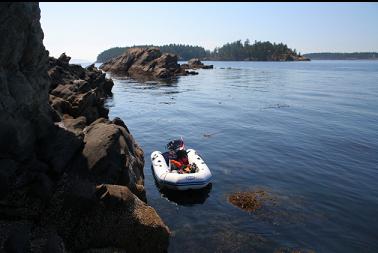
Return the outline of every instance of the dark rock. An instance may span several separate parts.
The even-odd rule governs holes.
[[[85,137],[84,138],[85,145],[83,151],[83,156],[87,163],[88,170],[92,172],[96,179],[96,183],[103,183],[127,185],[137,196],[146,201],[145,191],[143,186],[144,182],[144,172],[143,174],[144,159],[143,152],[135,142],[133,138],[127,130],[121,126],[113,124],[108,121],[99,119],[84,130]],[[116,122],[122,125],[122,121],[116,119]]]
[[[14,160],[6,159],[1,159],[0,162],[0,199],[3,199],[12,189],[12,179],[15,177],[17,168],[17,164]]]
[[[193,58],[189,60],[188,63],[189,66],[201,66],[204,64],[197,58]]]
[[[62,238],[59,236],[55,234],[52,234],[47,237],[46,243],[42,251],[42,253],[53,253],[51,252],[58,253],[64,253],[65,251],[64,243]]]
[[[83,138],[83,131],[87,124],[86,118],[84,116],[80,116],[77,118],[73,118],[68,115],[65,115],[62,120],[62,124],[65,129],[73,133],[77,136],[82,136]]]
[[[114,124],[122,127],[126,129],[125,130],[128,132],[126,133],[130,133],[130,132],[124,122],[118,117],[117,117],[113,119],[112,122]]]
[[[17,157],[18,160],[29,159],[33,149],[34,145],[38,138],[48,133],[48,126],[53,124],[49,116],[48,93],[48,88],[49,78],[47,74],[47,67],[48,55],[41,41],[43,37],[43,32],[38,21],[40,17],[40,12],[38,4],[17,3],[19,4],[8,3],[3,5],[0,10],[1,14],[1,21],[0,32],[2,35],[0,42],[0,102],[0,157],[5,158]],[[35,119],[39,119],[44,122],[41,124]]]
[[[307,58],[303,56],[297,56],[293,59],[296,61],[311,61],[311,59],[309,58]]]
[[[104,107],[105,98],[106,98],[112,95],[111,90],[114,84],[112,80],[106,78],[104,73],[92,65],[86,68],[73,64],[69,64],[70,57],[63,54],[57,59],[50,57],[49,60],[49,70],[48,72],[51,79],[50,92],[50,104],[59,115],[68,114],[74,117],[85,116],[89,124],[100,117],[108,118],[108,109]]]
[[[198,72],[194,71],[186,71],[187,74],[192,75],[198,75]]]
[[[31,252],[30,235],[30,227],[24,226],[18,226],[18,227],[14,229],[9,233],[8,237],[4,243],[3,249],[4,247],[5,252],[14,253],[27,253]]]
[[[72,237],[76,236],[76,227],[79,221],[85,215],[90,215],[90,210],[95,207],[95,206],[98,201],[95,195],[95,184],[88,179],[84,179],[71,174],[64,173],[58,182],[55,190],[49,201],[45,206],[44,214],[42,215],[39,223],[44,227],[50,227],[55,228],[57,234],[63,238],[65,244],[69,243]],[[98,229],[102,226],[100,223]]]
[[[49,102],[51,106],[58,115],[58,119],[53,120],[56,121],[60,121],[63,116],[63,114],[72,114],[72,107],[70,103],[66,100],[62,98],[52,95],[50,95],[49,98]]]
[[[60,127],[56,127],[54,132],[52,133],[50,137],[40,142],[38,152],[40,157],[43,157],[46,162],[50,165],[52,172],[59,175],[59,174],[63,173],[65,169],[70,162],[76,154],[80,151],[83,146],[83,141],[71,132],[65,129]]]
[[[157,48],[130,48],[125,53],[118,57],[114,58],[100,66],[100,69],[118,75],[123,75],[130,76],[136,79],[149,80],[160,80],[169,79],[181,75],[186,75],[185,71],[177,62],[177,56],[173,54],[163,53]]]
[[[134,140],[124,122],[119,119],[107,120],[108,110],[104,105],[105,99],[110,96],[113,83],[103,72],[92,65],[86,68],[73,64],[69,64],[70,58],[63,53],[58,59],[49,56],[42,43],[43,33],[40,24],[40,11],[38,3],[5,3],[0,5],[0,32],[3,36],[0,42],[0,211],[0,243],[6,252],[65,252],[64,245],[72,252],[94,248],[115,246],[123,250],[148,252],[157,251],[166,251],[168,246],[168,230],[153,208],[146,205],[146,197],[144,187],[144,156],[143,151]],[[166,68],[168,72],[160,72],[164,76],[175,70],[175,57],[163,56],[157,52],[141,57],[141,63],[152,68],[154,64]],[[124,186],[108,186],[104,198],[96,198],[96,185],[104,183],[120,184]],[[117,204],[113,205],[105,199],[113,199]],[[150,59],[156,59],[155,63],[149,66]]]
[[[213,65],[205,65],[201,67],[203,68],[201,69],[213,69]]]
[[[187,64],[181,64],[181,67],[185,69],[190,69],[190,66]]]
[[[64,53],[62,53],[58,59],[59,65],[68,66],[69,62],[71,58],[71,57],[68,56]]]
[[[117,180],[118,179],[125,162],[126,157],[125,150],[125,143],[122,142],[125,140],[121,138],[122,133],[118,128],[113,125],[103,123],[99,123],[86,128],[84,140],[85,144],[83,151],[83,155],[87,160],[89,170],[94,173],[97,179],[97,182],[112,183],[118,183]]]
[[[83,250],[92,247],[98,248],[113,247],[122,248],[129,252],[165,252],[168,246],[168,239],[170,231],[156,213],[155,210],[141,201],[132,194],[127,187],[116,185],[100,185],[96,187],[96,193],[101,203],[91,210],[88,216],[83,216],[78,225],[75,237],[73,237],[70,246],[76,250]],[[98,229],[100,224],[108,224],[102,227]]]
[[[38,173],[36,177],[35,176],[34,181],[31,187],[31,194],[34,194],[36,197],[41,199],[45,201],[49,199],[49,198],[52,194],[53,187],[53,183],[49,177],[46,174],[42,173]]]
[[[185,68],[196,69],[212,69],[213,67],[213,65],[205,65],[197,58],[193,58],[188,61],[188,64],[185,64]]]

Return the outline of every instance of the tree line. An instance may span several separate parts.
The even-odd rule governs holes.
[[[250,61],[283,61],[292,60],[297,57],[302,56],[294,50],[290,49],[286,44],[280,43],[278,44],[267,41],[263,42],[259,41],[255,41],[252,45],[248,39],[243,42],[240,40],[226,44],[221,47],[217,47],[214,51],[206,50],[202,47],[196,46],[177,44],[172,44],[160,46],[147,45],[143,45],[128,47],[116,47],[108,49],[100,53],[97,58],[97,62],[105,62],[122,54],[126,50],[130,48],[137,47],[147,48],[148,47],[157,47],[164,53],[172,53],[178,55],[179,60],[188,60],[192,58],[199,58],[203,60],[228,60],[241,61],[245,60]]]
[[[263,42],[259,41],[255,41],[252,45],[248,39],[243,43],[239,40],[231,43],[228,43],[219,48],[215,48],[215,49],[210,55],[211,60],[227,60],[240,61],[244,60],[249,61],[283,61],[292,60],[296,57],[300,57],[300,54],[293,50],[289,48],[286,44],[280,43],[278,44],[267,41]]]
[[[188,60],[192,58],[199,58],[203,59],[210,54],[210,51],[206,50],[202,47],[198,46],[185,45],[179,44],[170,44],[168,45],[159,46],[149,45],[135,45],[131,47],[116,47],[108,49],[100,53],[97,57],[96,62],[105,62],[109,60],[114,57],[118,56],[125,52],[126,49],[138,47],[141,48],[156,47],[160,49],[162,53],[169,53],[176,54],[180,60]]]

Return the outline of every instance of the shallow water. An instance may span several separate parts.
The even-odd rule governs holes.
[[[123,119],[136,140],[145,152],[145,184],[149,206],[153,206],[172,231],[169,252],[271,252],[280,248],[313,250],[317,252],[378,252],[378,61],[313,61],[309,62],[206,62],[215,66],[214,70],[199,70],[199,75],[182,77],[172,84],[141,83],[129,79],[123,80],[114,79],[113,98],[109,100],[110,118],[119,117]],[[150,155],[153,150],[163,150],[169,139],[184,137],[187,148],[197,149],[213,173],[212,185],[204,191],[186,196],[179,193],[161,193],[156,186],[151,169]],[[279,200],[276,206],[267,207],[256,213],[248,213],[227,202],[227,196],[233,192],[250,190],[257,188],[265,189]]]

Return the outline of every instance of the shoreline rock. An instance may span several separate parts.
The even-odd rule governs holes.
[[[70,58],[63,53],[58,59],[50,58],[42,42],[43,34],[40,23],[40,11],[38,3],[4,3],[0,9],[4,23],[0,27],[0,31],[6,39],[0,41],[0,140],[0,202],[0,250],[14,250],[18,252],[46,252],[85,251],[94,248],[120,248],[128,251],[153,252],[167,252],[170,231],[152,207],[148,207],[144,187],[144,155],[142,150],[129,132],[125,123],[119,118],[110,121],[104,103],[105,99],[111,95],[112,81],[106,78],[104,74],[92,65],[86,68],[69,63]]]
[[[185,68],[192,69],[213,69],[213,65],[206,65],[201,62],[198,58],[193,58],[189,60],[187,64],[183,65],[185,64],[181,65]]]
[[[105,77],[105,74],[92,65],[84,68],[79,65],[69,64],[70,57],[69,57],[64,53],[57,59],[49,56],[49,66],[48,73],[51,79],[49,102],[58,115],[62,118],[64,114],[68,114],[73,117],[85,116],[89,124],[100,117],[108,118],[108,109],[104,107],[105,98],[113,96],[111,90],[114,84],[112,80]]]

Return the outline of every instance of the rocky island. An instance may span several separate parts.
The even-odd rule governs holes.
[[[108,111],[104,106],[104,101],[111,93],[113,82],[92,65],[86,68],[76,65],[69,64],[70,58],[63,53],[58,59],[50,58],[42,42],[44,36],[40,23],[40,11],[38,3],[3,3],[0,7],[1,19],[0,32],[4,38],[0,41],[0,214],[0,251],[7,252],[105,252],[165,252],[168,247],[170,231],[153,208],[148,206],[144,186],[144,153],[122,120],[118,118],[108,120]],[[157,76],[169,75],[164,71],[183,72],[174,63],[171,56],[158,57],[153,59],[157,59],[150,67]],[[160,70],[159,66],[167,66],[167,70]],[[146,62],[151,62],[147,55]]]
[[[192,73],[181,67],[177,62],[177,55],[167,53],[163,53],[157,48],[130,48],[121,55],[115,58],[110,59],[108,62],[102,64],[100,67],[103,71],[109,72],[115,75],[124,76],[129,76],[136,79],[144,81],[145,80],[165,80],[174,78],[174,77],[187,75]]]
[[[193,58],[189,60],[187,64],[182,64],[181,66],[186,69],[213,69],[213,65],[206,65],[201,62],[200,59],[196,58]]]

